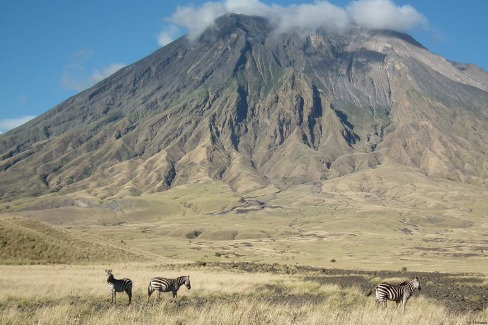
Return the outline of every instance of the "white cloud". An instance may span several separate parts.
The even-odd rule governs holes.
[[[349,28],[352,23],[345,10],[326,1],[321,1],[310,4],[304,4],[280,8],[279,16],[273,15],[268,17],[271,21],[275,20],[278,27],[278,32],[287,32],[291,30],[306,32],[312,32],[322,28],[331,31],[343,31]]]
[[[396,6],[391,0],[358,0],[351,3],[347,8],[348,13],[352,19],[357,25],[372,29],[388,29],[398,31],[407,31],[416,27],[427,27],[427,19],[413,8],[411,5]]]
[[[63,76],[61,80],[61,84],[64,88],[72,90],[81,91],[86,89],[90,87],[111,75],[125,66],[124,64],[117,63],[109,65],[108,67],[101,69],[97,69],[93,71],[88,73],[83,63],[81,62],[74,62],[64,66]]]
[[[195,39],[207,28],[213,25],[216,18],[228,12],[223,2],[208,2],[199,7],[188,6],[184,7],[178,7],[177,11],[167,20],[175,25],[179,25],[188,30],[188,37],[191,39]]]
[[[37,116],[29,115],[25,115],[17,118],[14,118],[0,119],[0,134],[4,133],[14,128],[23,124],[36,117]]]
[[[91,83],[92,85],[99,82],[104,79],[108,77],[124,67],[125,67],[125,64],[115,63],[105,68],[100,70],[96,70],[92,73],[90,77]]]
[[[410,5],[397,6],[392,0],[359,0],[353,1],[344,8],[334,5],[327,1],[316,1],[312,3],[293,4],[286,6],[274,4],[268,5],[258,0],[223,0],[214,2],[207,2],[199,6],[186,6],[180,7],[166,20],[172,24],[169,28],[177,27],[187,31],[189,40],[196,40],[205,29],[213,25],[217,17],[229,13],[237,13],[261,16],[269,19],[275,25],[277,32],[285,32],[291,30],[302,32],[312,32],[318,29],[325,29],[331,31],[344,31],[356,24],[360,26],[372,29],[387,29],[404,32],[419,27],[427,27],[428,23],[425,17]],[[173,39],[174,31],[165,29],[160,35],[164,42],[158,39],[159,45],[166,44]]]
[[[61,80],[61,84],[65,89],[80,91],[85,89],[90,85],[85,75],[86,73],[84,66],[80,63],[69,63],[63,67],[63,75]]]
[[[62,78],[60,82],[62,87],[71,90],[82,91],[92,86],[124,67],[126,65],[119,63],[114,63],[102,68],[93,68],[93,62],[98,59],[96,54],[92,49],[82,48],[74,52],[68,57],[68,62],[64,65]]]
[[[179,27],[173,24],[170,24],[158,35],[157,40],[159,46],[164,46],[170,43],[183,34],[183,33]]]

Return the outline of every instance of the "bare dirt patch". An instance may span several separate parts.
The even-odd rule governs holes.
[[[332,284],[344,288],[351,288],[355,287],[366,293],[373,288],[376,284],[385,280],[395,278],[407,280],[418,276],[421,282],[421,291],[415,291],[414,296],[420,295],[436,301],[443,305],[452,312],[460,312],[481,311],[488,306],[488,286],[485,275],[481,274],[467,273],[407,272],[379,271],[355,271],[339,269],[331,269],[306,266],[239,262],[217,263],[197,263],[196,265],[202,267],[230,268],[250,272],[265,272],[304,275],[305,280],[317,282],[321,284]]]

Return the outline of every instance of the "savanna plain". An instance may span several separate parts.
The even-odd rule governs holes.
[[[54,265],[4,266],[0,267],[2,273],[0,301],[0,323],[5,324],[367,324],[467,324],[484,321],[488,315],[485,311],[451,310],[439,300],[423,295],[411,298],[404,313],[392,303],[386,308],[376,308],[371,297],[366,297],[361,287],[356,285],[340,285],[339,274],[332,276],[314,270],[300,271],[291,275],[281,272],[248,271],[237,268],[229,269],[216,266],[145,264],[125,264],[113,266],[120,276],[129,276],[134,282],[133,302],[129,307],[126,293],[117,293],[117,304],[111,304],[109,292],[106,287],[102,265]],[[192,289],[181,288],[176,302],[172,301],[169,293],[163,293],[160,301],[154,293],[148,303],[146,289],[149,279],[156,274],[175,276],[191,273]],[[346,277],[354,277],[374,286],[374,282],[385,279],[373,275],[357,274],[351,272]],[[454,276],[451,280],[452,285],[474,285]],[[399,281],[404,277],[395,278],[391,277],[385,280]],[[435,286],[435,281],[430,281],[426,286]]]
[[[488,280],[486,270],[488,251],[486,212],[486,189],[447,181],[432,182],[415,173],[382,178],[383,171],[377,173],[359,172],[335,182],[300,185],[287,188],[269,187],[238,194],[220,183],[210,181],[177,187],[166,192],[129,197],[103,190],[93,190],[50,197],[52,208],[25,210],[23,206],[41,204],[33,199],[0,204],[1,261],[0,324],[328,324],[483,324],[488,322]],[[390,301],[386,308],[376,308],[373,297],[364,294],[380,282],[399,283],[416,276],[420,278],[422,290],[416,291],[407,304],[405,314]],[[192,290],[181,287],[175,302],[167,292],[158,301],[156,293],[147,302],[147,285],[153,276],[174,277],[190,274]],[[104,271],[111,267],[116,278],[131,278],[134,284],[132,305],[128,306],[126,293],[117,293],[117,303],[112,305]]]

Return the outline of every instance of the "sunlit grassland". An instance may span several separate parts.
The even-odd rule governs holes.
[[[116,277],[130,277],[134,283],[133,305],[128,306],[126,293],[117,293],[117,305],[111,305],[109,292],[105,282],[104,265],[68,266],[64,265],[42,266],[0,266],[0,324],[120,324],[124,323],[139,324],[442,324],[466,324],[487,319],[487,312],[458,314],[449,312],[435,302],[416,295],[409,300],[405,314],[390,303],[386,309],[379,309],[374,306],[374,298],[366,297],[360,289],[355,287],[341,288],[335,285],[322,285],[316,282],[306,280],[306,274],[294,274],[250,273],[237,270],[194,269],[176,265],[136,264],[106,266],[112,268]],[[160,301],[153,295],[148,304],[146,288],[150,278],[154,276],[176,277],[180,275],[191,275],[192,289],[180,288],[177,302],[172,302],[168,293],[163,293]]]
[[[443,181],[433,183],[413,173],[384,178],[371,171],[348,176],[322,184],[308,184],[279,189],[271,186],[244,193],[236,193],[220,182],[204,182],[179,186],[167,191],[135,197],[112,197],[96,208],[78,207],[17,212],[17,215],[28,216],[52,224],[73,229],[162,256],[184,261],[243,261],[311,265],[346,269],[395,270],[454,272],[487,272],[484,266],[488,253],[486,245],[488,203],[483,198],[486,192],[475,190],[469,185]],[[394,173],[385,167],[383,173]],[[72,196],[86,197],[86,193]]]

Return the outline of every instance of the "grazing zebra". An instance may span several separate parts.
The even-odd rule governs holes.
[[[383,303],[386,308],[387,300],[391,300],[396,302],[397,306],[402,303],[404,313],[405,309],[405,305],[415,289],[421,290],[421,286],[418,277],[416,277],[410,281],[406,281],[398,285],[393,285],[386,283],[381,283],[367,293],[367,297],[371,295],[373,291],[376,291],[376,295],[375,306]]]
[[[148,288],[148,302],[149,304],[149,299],[152,293],[157,290],[158,292],[158,298],[161,299],[161,292],[169,292],[171,291],[173,295],[173,299],[176,300],[177,296],[177,292],[181,285],[185,285],[189,289],[191,289],[191,285],[189,276],[181,276],[175,279],[172,279],[157,277],[152,278],[149,283]]]
[[[116,303],[116,292],[126,292],[129,298],[129,302],[128,305],[132,304],[131,303],[132,293],[132,282],[131,280],[127,278],[119,279],[115,279],[111,269],[107,270],[107,268],[105,271],[107,275],[107,282],[112,294],[112,303]]]

